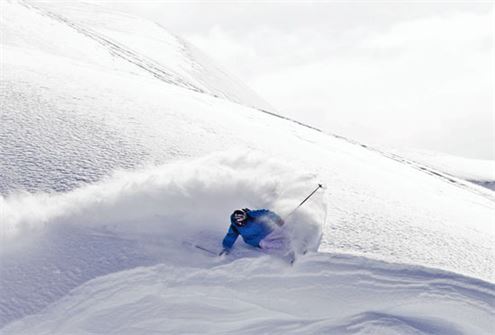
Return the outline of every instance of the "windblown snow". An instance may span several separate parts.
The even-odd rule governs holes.
[[[1,14],[0,209],[1,240],[0,259],[0,334],[230,334],[493,334],[495,319],[494,251],[495,197],[491,190],[409,160],[263,112],[271,108],[247,88],[215,66],[190,45],[155,24],[123,14],[110,12],[93,3],[2,1]],[[312,252],[298,257],[295,266],[237,242],[233,254],[217,258],[192,246],[196,244],[218,252],[229,223],[228,216],[235,207],[270,208],[285,216],[320,182],[326,186],[287,221],[296,242],[311,246]]]

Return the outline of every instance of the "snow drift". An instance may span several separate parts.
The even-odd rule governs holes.
[[[162,265],[137,268],[100,277],[78,288],[39,314],[13,323],[3,329],[3,334],[89,334],[94,333],[117,334],[247,334],[402,334],[491,334],[493,330],[495,288],[492,284],[436,270],[379,262],[353,256],[313,254],[291,267],[270,257],[244,258],[222,264],[210,264],[205,268]]]

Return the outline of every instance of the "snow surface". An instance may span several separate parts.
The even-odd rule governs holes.
[[[162,81],[200,92],[224,98],[250,106],[260,108],[272,108],[241,82],[217,67],[206,55],[184,40],[170,33],[158,24],[122,13],[115,13],[106,9],[97,2],[23,1],[8,1],[2,4],[2,8],[9,13],[2,14],[2,43],[31,48],[35,47],[43,51],[92,63],[100,66],[104,63],[114,69],[120,69],[125,61],[128,69],[134,68],[134,72],[146,72],[151,76]],[[67,27],[62,27],[54,22],[59,22]],[[74,36],[76,31],[80,36]],[[47,32],[51,38],[46,37]],[[26,8],[20,8],[19,4]]]
[[[495,190],[495,161],[460,157],[421,150],[400,151],[400,155],[435,169],[451,175],[480,185],[492,190]]]
[[[485,334],[494,333],[494,293],[495,197],[493,192],[393,155],[238,104],[258,105],[246,95],[241,102],[228,83],[196,53],[181,53],[180,42],[155,25],[124,15],[98,11],[93,3],[35,3],[36,8],[24,2],[2,2],[1,114],[0,139],[0,218],[2,246],[0,250],[0,325],[2,334],[133,333],[278,333]],[[327,186],[288,222],[303,242],[315,244],[321,228],[324,233],[318,253],[300,257],[293,268],[279,258],[266,256],[238,242],[233,255],[217,259],[191,246],[193,242],[218,251],[232,209],[240,207],[271,208],[282,214],[289,213],[319,182]],[[210,82],[204,80],[204,73],[216,73]],[[201,72],[193,64],[206,64]]]
[[[5,334],[178,334],[407,334],[490,334],[493,330],[494,286],[485,282],[427,269],[401,266],[341,255],[312,254],[293,267],[266,257],[244,258],[203,268],[163,264],[147,267],[141,267],[100,277],[85,284],[39,314],[14,323],[3,329]]]

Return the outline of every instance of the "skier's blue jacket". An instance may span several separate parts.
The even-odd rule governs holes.
[[[234,219],[233,214],[230,217],[231,224],[227,233],[223,240],[223,248],[229,250],[234,244],[239,235],[243,237],[244,242],[255,247],[259,247],[260,240],[262,240],[273,231],[276,225],[282,225],[283,223],[282,219],[275,213],[266,209],[262,209],[258,210],[247,210],[246,213],[247,217],[246,221],[242,226],[238,225]]]

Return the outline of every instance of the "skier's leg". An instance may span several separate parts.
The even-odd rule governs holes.
[[[259,244],[260,248],[265,252],[280,257],[285,260],[292,265],[297,257],[291,247],[290,241],[288,237],[289,235],[284,233],[276,232],[276,233],[268,235],[265,239],[261,240]]]
[[[270,252],[274,252],[278,253],[283,254],[287,253],[290,249],[290,242],[289,235],[285,231],[281,229],[277,229],[268,235],[262,240],[260,242],[260,248]]]
[[[280,239],[266,238],[262,240],[261,240],[259,244],[261,249],[268,250],[280,250],[284,248],[284,243]]]

